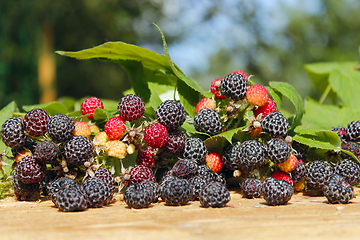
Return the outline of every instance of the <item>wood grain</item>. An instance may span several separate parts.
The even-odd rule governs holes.
[[[244,199],[238,191],[231,191],[231,200],[225,208],[214,209],[201,207],[199,202],[192,202],[185,206],[177,207],[167,206],[162,202],[153,204],[150,208],[137,210],[128,208],[120,195],[116,196],[116,201],[109,206],[97,209],[89,209],[83,212],[67,213],[59,212],[50,200],[45,199],[34,202],[20,202],[10,197],[0,201],[0,240],[15,239],[133,239],[284,239],[357,239],[360,231],[360,200],[355,198],[348,204],[329,204],[325,197],[315,197],[305,196],[301,193],[295,194],[287,205],[271,207],[266,205],[264,199]],[[360,191],[357,187],[354,192],[358,195]]]

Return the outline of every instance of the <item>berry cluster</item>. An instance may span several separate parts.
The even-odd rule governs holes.
[[[202,207],[224,207],[230,201],[229,182],[237,182],[245,198],[264,198],[268,205],[279,205],[286,204],[295,192],[311,190],[320,192],[327,197],[330,203],[348,203],[353,196],[352,187],[360,183],[360,167],[356,161],[360,154],[360,121],[353,121],[346,127],[335,127],[330,130],[336,132],[341,140],[343,152],[335,155],[336,163],[322,159],[310,159],[305,145],[293,141],[289,134],[291,122],[278,110],[275,102],[264,86],[253,83],[243,71],[237,70],[221,78],[215,79],[211,84],[212,98],[199,99],[192,117],[188,116],[182,104],[175,100],[164,100],[152,113],[145,108],[145,103],[139,96],[132,94],[126,95],[119,100],[116,111],[106,111],[101,100],[95,97],[86,98],[81,105],[82,121],[62,114],[49,115],[44,109],[32,109],[22,118],[13,117],[4,122],[1,129],[1,138],[5,145],[11,149],[14,161],[13,185],[15,194],[19,200],[25,200],[32,197],[36,192],[49,196],[56,206],[62,211],[78,211],[108,205],[113,198],[116,186],[113,175],[117,175],[119,192],[123,190],[124,200],[129,208],[146,208],[160,199],[170,206],[186,205],[191,201],[199,201]],[[131,154],[136,160],[136,165],[125,168],[123,164]],[[229,140],[227,135],[228,131],[236,131]],[[216,142],[223,136],[229,141]],[[101,116],[107,115],[105,121],[99,120]],[[106,168],[98,168],[102,163]]]

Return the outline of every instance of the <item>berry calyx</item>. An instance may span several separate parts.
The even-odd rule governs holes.
[[[102,102],[99,98],[95,97],[89,97],[84,100],[81,105],[81,111],[83,115],[91,114],[87,118],[91,120],[95,118],[94,117],[93,114],[96,108],[104,109],[103,103]]]

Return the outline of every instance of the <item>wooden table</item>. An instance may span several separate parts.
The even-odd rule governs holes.
[[[271,207],[266,205],[264,199],[244,199],[238,191],[231,191],[231,200],[225,208],[214,209],[201,207],[198,201],[179,207],[165,206],[163,202],[153,204],[151,208],[137,210],[128,208],[120,195],[116,196],[116,201],[109,206],[98,209],[89,209],[83,212],[65,213],[58,211],[50,200],[27,202],[20,202],[10,197],[0,201],[0,240],[15,239],[56,239],[122,239],[218,239],[284,239],[288,240],[299,239],[360,239],[360,197],[354,199],[348,204],[328,204],[325,197],[315,197],[305,196],[301,193],[295,194],[287,205]],[[356,187],[355,192],[359,196],[360,189]]]

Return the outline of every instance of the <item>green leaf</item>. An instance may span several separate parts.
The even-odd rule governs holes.
[[[148,84],[145,73],[144,72],[143,66],[141,61],[129,60],[119,60],[115,62],[118,62],[127,73],[128,76],[136,95],[141,96],[141,97],[144,102],[148,102],[150,98],[151,93]]]
[[[295,106],[296,112],[295,116],[291,129],[293,129],[298,125],[301,123],[301,118],[302,120],[304,110],[303,101],[301,97],[298,93],[294,88],[294,87],[287,83],[283,82],[270,82],[269,85],[273,88],[275,89],[283,95],[287,97],[292,103]]]
[[[7,120],[12,117],[14,113],[17,108],[15,101],[10,102],[10,103],[0,110],[0,126]]]
[[[339,150],[330,143],[319,139],[312,136],[302,135],[296,135],[293,137],[293,141],[299,142],[312,148],[315,148],[327,150],[334,150],[338,151]]]
[[[341,141],[339,137],[336,133],[326,129],[325,130],[321,129],[311,128],[301,125],[303,126],[298,126],[295,130],[296,134],[298,135],[305,136],[308,138],[312,138],[313,140],[317,140],[322,142],[326,142],[330,143],[333,147],[339,150],[341,150]]]
[[[333,127],[340,126],[346,127],[348,123],[354,120],[360,119],[360,109],[345,107],[341,108],[337,106],[331,105],[320,104],[316,101],[308,97],[305,102],[305,112],[303,117],[302,124],[310,128],[315,128],[329,130]]]
[[[105,99],[102,98],[101,100],[103,103],[104,108],[105,110],[109,110],[113,111],[113,110],[117,111],[118,103],[119,105],[119,100]]]
[[[280,92],[276,91],[270,87],[266,86],[265,87],[272,98],[277,106],[280,106],[282,102],[282,94]]]
[[[360,96],[359,92],[360,86],[360,72],[349,68],[342,68],[340,69],[336,69],[331,72],[329,78],[330,83],[332,88],[343,101],[346,106],[353,108],[360,108],[359,101],[360,103]]]
[[[101,120],[99,121],[104,121],[104,122],[108,120],[108,119],[113,116],[108,112],[103,109],[99,108],[97,108],[96,110],[95,108],[94,115],[94,120],[98,121]]]
[[[329,82],[329,76],[332,71],[338,69],[350,69],[358,63],[354,62],[323,62],[321,63],[317,63],[307,64],[306,63],[305,68],[310,78],[313,82],[316,88],[322,92],[326,90],[330,83]],[[337,96],[335,92],[332,90],[336,90],[331,85],[331,91],[326,95],[335,102]]]
[[[166,56],[158,54],[148,49],[143,48],[135,45],[129,44],[122,42],[107,42],[103,44],[96,47],[75,52],[56,51],[56,53],[61,55],[83,60],[88,59],[100,58],[114,60],[132,60],[139,61],[143,64],[144,68],[148,68],[154,70],[152,71],[157,71],[161,70],[165,72],[171,72],[171,68],[166,57]]]
[[[55,101],[52,102],[43,104],[31,105],[24,105],[22,108],[27,112],[33,109],[38,108],[45,110],[49,115],[62,114],[66,115],[68,112],[68,111],[67,107],[63,104],[59,102]]]
[[[163,88],[171,88],[163,85],[159,85],[154,83],[149,83],[149,87],[151,91],[151,94],[149,102],[151,107],[152,107],[154,111],[156,111],[158,107],[162,102],[161,97],[160,99],[159,94],[164,93],[162,92],[166,90]]]
[[[180,101],[182,104],[187,114],[191,117],[195,117],[196,113],[196,110],[195,110],[197,102],[199,101],[198,95],[196,91],[188,87],[184,82],[180,81],[178,81],[178,83],[177,88],[180,99]]]
[[[173,63],[169,54],[166,42],[165,37],[161,29],[155,24],[154,24],[158,29],[161,35],[163,43],[165,55],[174,74],[182,81],[188,86],[199,93],[204,96],[204,92],[197,82],[193,80],[190,78],[186,77],[184,73]]]

